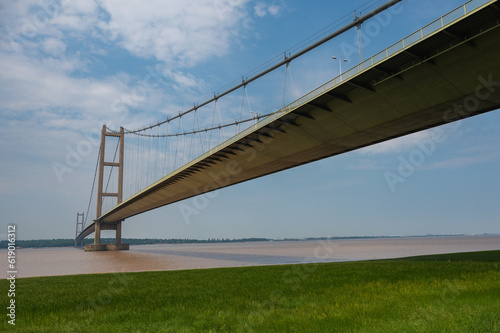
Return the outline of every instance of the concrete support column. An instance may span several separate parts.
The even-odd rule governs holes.
[[[100,245],[101,227],[101,222],[99,221],[95,221],[95,232],[94,245]]]
[[[121,221],[117,223],[116,227],[116,231],[115,244],[117,245],[121,245],[121,235],[122,225],[122,221]]]

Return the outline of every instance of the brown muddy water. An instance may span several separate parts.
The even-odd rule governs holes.
[[[365,260],[393,258],[430,254],[492,250],[500,250],[500,235],[498,236],[462,236],[403,238],[350,239],[324,241],[281,241],[234,243],[156,245],[140,245],[130,246],[130,251],[110,252],[85,252],[79,248],[45,248],[37,249],[29,248],[17,249],[17,278],[26,277],[83,274],[191,269],[268,265]],[[0,270],[4,272],[2,279],[7,275],[7,250],[0,250],[0,256],[5,257],[0,262]]]

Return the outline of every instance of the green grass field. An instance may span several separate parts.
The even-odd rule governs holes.
[[[6,310],[0,327],[3,332],[282,332],[500,332],[500,251],[416,257],[405,259],[339,263],[271,266],[156,272],[85,275],[18,279],[16,283],[16,328],[7,323]],[[2,279],[0,286],[4,310],[8,304],[8,282]]]

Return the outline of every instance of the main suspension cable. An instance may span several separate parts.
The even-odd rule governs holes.
[[[127,134],[131,134],[142,137],[161,137],[159,138],[168,137],[175,137],[184,136],[201,133],[215,130],[228,127],[237,125],[248,122],[265,118],[279,111],[277,111],[261,115],[256,115],[251,118],[246,119],[229,123],[222,125],[215,126],[208,128],[186,132],[171,134],[155,135],[145,134],[133,132],[126,132]]]
[[[219,98],[229,94],[267,74],[275,70],[312,50],[347,31],[357,26],[381,12],[393,6],[402,1],[403,0],[390,0],[366,14],[351,22],[304,48],[292,54],[291,53],[282,60],[276,63],[270,67],[248,78],[243,77],[241,82],[226,90],[215,94],[210,98],[200,103],[196,104],[189,109],[179,113],[176,115],[158,123],[135,130],[128,130],[125,132],[135,134],[140,133],[169,122],[192,112],[219,99]],[[330,30],[339,26],[347,21],[346,15],[329,26],[333,27]],[[371,0],[361,6],[362,8],[375,0]],[[294,47],[290,50],[294,50],[298,47]],[[304,43],[302,42],[296,45],[301,45]],[[339,22],[337,25],[332,26],[332,25]],[[382,0],[378,0],[376,3],[380,2]],[[373,5],[367,8],[373,7]]]

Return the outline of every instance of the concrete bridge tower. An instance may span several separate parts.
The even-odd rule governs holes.
[[[124,131],[123,127],[120,128],[120,132],[108,132],[105,125],[103,125],[101,135],[99,166],[99,168],[97,202],[97,209],[95,223],[95,231],[94,244],[88,244],[84,247],[86,251],[126,250],[129,250],[129,244],[122,244],[121,242],[122,220],[111,223],[106,223],[99,220],[102,214],[102,208],[103,198],[108,197],[117,197],[117,205],[121,203],[123,198],[123,176],[124,154]],[[104,175],[105,167],[118,167],[118,181],[117,192],[104,192]],[[109,162],[105,161],[105,157],[106,137],[117,137],[119,141],[119,153],[118,162]],[[101,230],[116,230],[115,244],[101,244]]]

